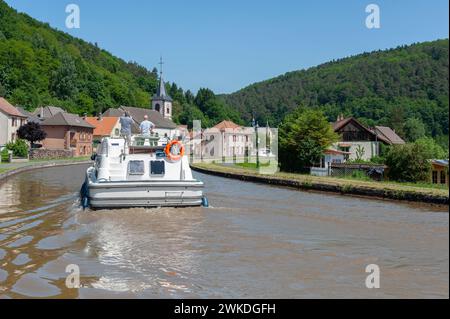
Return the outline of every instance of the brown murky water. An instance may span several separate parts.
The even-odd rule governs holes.
[[[85,298],[121,297],[130,298],[189,298],[193,297],[240,298],[293,298],[430,297],[449,297],[449,215],[446,207],[419,206],[290,190],[197,174],[206,184],[211,208],[178,208],[83,211],[79,208],[78,195],[86,165],[39,170],[18,175],[0,185],[0,298],[46,297]],[[365,266],[376,263],[381,270],[381,289],[366,289]],[[66,268],[71,263],[80,267],[82,288],[77,289],[65,288]]]

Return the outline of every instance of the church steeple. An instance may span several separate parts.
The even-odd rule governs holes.
[[[166,93],[165,84],[163,78],[163,70],[162,66],[163,66],[162,56],[159,63],[160,68],[159,86],[156,93],[152,99],[152,109],[162,114],[164,118],[171,119],[172,115],[172,98]]]

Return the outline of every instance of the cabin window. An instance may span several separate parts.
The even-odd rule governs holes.
[[[143,175],[144,173],[144,161],[138,160],[140,161],[135,160],[134,161],[130,161],[128,167],[128,173],[131,175]]]
[[[170,114],[170,109],[168,107],[166,110],[167,115],[168,114]]]
[[[155,110],[158,112],[160,112],[160,104],[156,104],[155,106]]]
[[[438,173],[437,171],[433,171],[432,174],[432,182],[433,184],[437,184],[438,182]]]
[[[120,131],[117,127],[115,130],[115,136],[119,136],[120,135]]]
[[[165,173],[165,162],[163,161],[150,161],[150,169],[151,175],[164,175]]]
[[[445,171],[441,171],[440,174],[440,183],[442,184],[446,184],[446,176]]]

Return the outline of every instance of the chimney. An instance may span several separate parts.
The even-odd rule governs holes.
[[[100,121],[102,121],[102,113],[99,113],[97,120]]]
[[[42,120],[44,117],[44,108],[42,107],[40,107],[40,112],[39,116]]]
[[[86,119],[87,115],[87,113],[83,113],[83,117],[82,117],[84,121]]]

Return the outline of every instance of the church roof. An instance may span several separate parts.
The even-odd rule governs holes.
[[[149,120],[154,123],[157,128],[174,129],[178,126],[172,121],[163,117],[160,113],[154,110],[143,108],[125,106],[121,106],[117,109],[111,108],[104,112],[102,116],[107,117],[119,117],[123,115],[126,110],[129,113],[135,122],[137,124],[141,123],[144,119],[144,115],[147,115]]]
[[[153,97],[154,100],[161,99],[159,100],[169,101],[173,101],[171,97],[166,93],[165,84],[161,73],[159,86],[156,93]]]

